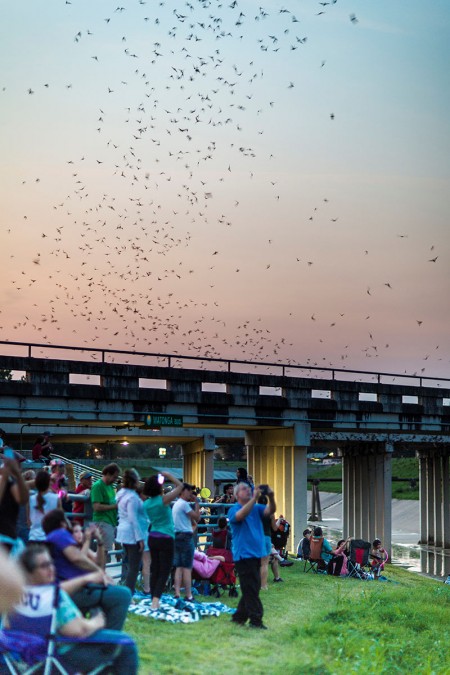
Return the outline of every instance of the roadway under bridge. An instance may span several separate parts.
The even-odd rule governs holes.
[[[379,535],[388,547],[391,542],[391,460],[394,449],[414,448],[420,460],[420,489],[421,543],[450,549],[449,457],[450,453],[450,381],[442,379],[383,373],[213,359],[32,344],[3,342],[1,346],[0,370],[13,372],[14,379],[0,382],[0,424],[7,432],[17,434],[20,429],[27,440],[48,427],[59,441],[99,442],[114,437],[115,442],[168,442],[182,444],[184,480],[213,488],[213,453],[217,443],[243,439],[248,452],[248,469],[257,483],[270,483],[275,488],[278,511],[292,523],[294,541],[298,541],[307,520],[307,452],[314,448],[328,448],[343,458],[343,533],[370,540]]]

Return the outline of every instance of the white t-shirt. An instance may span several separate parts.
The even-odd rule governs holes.
[[[190,503],[181,498],[179,498],[174,504],[172,512],[174,524],[174,528],[175,532],[186,532],[193,533],[192,522],[188,515],[192,510]]]
[[[29,512],[31,525],[30,529],[29,538],[30,541],[45,541],[46,536],[41,526],[42,520],[45,514],[54,509],[58,508],[59,496],[52,492],[47,492],[44,496],[43,512],[37,509],[37,493],[31,495],[29,502]]]

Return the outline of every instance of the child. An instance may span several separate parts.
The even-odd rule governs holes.
[[[378,580],[380,576],[380,572],[384,569],[384,565],[388,558],[387,552],[382,546],[381,540],[377,538],[372,542],[372,548],[370,552],[371,564],[372,571],[374,575],[374,579]]]

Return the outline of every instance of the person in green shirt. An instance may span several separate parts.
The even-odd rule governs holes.
[[[113,549],[114,545],[117,522],[117,513],[116,492],[113,484],[117,481],[120,471],[118,465],[114,463],[110,463],[103,468],[101,479],[94,483],[91,490],[91,498],[93,513],[93,520],[97,525],[102,534],[102,536],[105,546],[105,550],[109,552]]]
[[[151,524],[148,540],[151,558],[150,577],[150,587],[152,598],[151,608],[155,610],[159,608],[161,597],[172,567],[174,548],[174,525],[170,503],[179,496],[184,484],[168,472],[161,472],[160,474],[154,475],[146,480],[144,488],[144,494],[149,497],[144,503],[144,507]],[[175,486],[170,492],[163,494],[163,486],[166,478]]]

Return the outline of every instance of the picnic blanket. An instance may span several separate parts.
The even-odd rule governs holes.
[[[202,603],[194,601],[190,602],[181,599],[177,599],[170,595],[165,594],[161,597],[160,604],[160,608],[156,610],[151,609],[151,599],[149,598],[140,600],[137,604],[131,604],[128,611],[136,615],[172,623],[193,623],[199,621],[201,617],[218,616],[224,613],[233,615],[236,610],[220,602]]]

